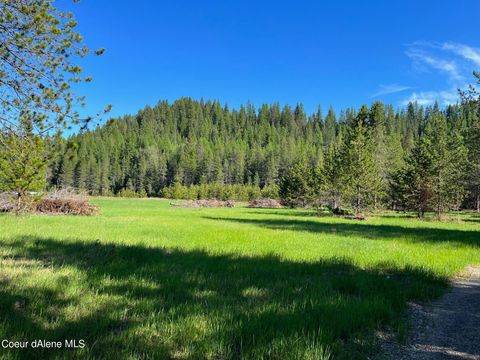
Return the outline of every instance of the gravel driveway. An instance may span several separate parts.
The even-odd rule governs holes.
[[[470,267],[464,277],[455,279],[452,283],[451,291],[435,302],[424,305],[410,304],[409,321],[411,327],[406,345],[401,346],[394,341],[385,341],[381,346],[386,359],[405,360],[415,359],[424,360],[480,360],[480,267]]]

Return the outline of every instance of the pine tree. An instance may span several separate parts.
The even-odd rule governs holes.
[[[467,178],[467,184],[468,190],[472,198],[473,198],[474,206],[477,212],[480,212],[480,120],[478,116],[476,116],[472,123],[471,127],[468,129],[466,142],[468,151],[468,168],[469,170]]]
[[[341,197],[344,187],[344,175],[343,173],[341,153],[337,144],[330,144],[326,150],[324,158],[323,181],[323,189],[322,187],[323,196],[328,206],[332,209],[340,207]]]
[[[388,150],[386,141],[385,108],[382,102],[377,101],[371,106],[369,115],[368,124],[370,128],[371,138],[374,144],[374,159],[376,168],[374,172],[375,179],[372,185],[376,186],[372,189],[373,197],[373,205],[376,210],[381,204],[385,198],[388,190],[388,168],[387,166]]]
[[[86,177],[85,182],[85,188],[88,192],[89,194],[94,195],[98,195],[100,186],[99,183],[99,178],[100,172],[99,170],[96,162],[92,160],[91,159],[88,163],[87,168],[88,168]]]
[[[459,134],[454,132],[449,135],[449,131],[445,117],[439,110],[434,108],[430,113],[425,129],[424,136],[419,137],[403,171],[397,177],[397,187],[403,203],[409,209],[415,209],[421,218],[426,211],[434,210],[439,218],[442,213],[450,209],[458,209],[464,198],[464,184],[462,180],[466,162],[466,150],[463,144],[463,140]]]
[[[423,107],[413,104],[396,112],[392,108],[376,101],[369,109],[364,106],[357,112],[354,108],[341,111],[337,122],[332,108],[323,122],[320,111],[307,117],[301,105],[292,110],[289,106],[263,105],[257,113],[252,105],[242,106],[238,111],[214,102],[195,101],[184,97],[171,104],[163,100],[153,107],[147,107],[135,115],[110,120],[103,126],[74,135],[51,146],[53,139],[48,140],[48,148],[52,153],[48,177],[50,186],[72,186],[100,193],[118,193],[125,189],[133,191],[146,191],[149,196],[159,196],[165,187],[178,183],[188,196],[200,196],[196,185],[216,183],[214,193],[223,195],[239,193],[226,185],[241,185],[244,193],[258,193],[260,187],[271,187],[287,175],[300,157],[304,159],[310,172],[318,170],[312,185],[317,198],[329,206],[352,205],[359,211],[387,205],[393,208],[407,207],[399,194],[398,179],[408,166],[404,161],[421,140],[433,136],[428,128],[434,114],[445,116],[447,125],[443,135],[451,162],[457,164],[465,155],[462,136],[465,136],[470,166],[466,168],[458,166],[444,171],[442,193],[448,195],[444,207],[449,210],[474,205],[477,189],[474,163],[478,157],[475,148],[475,117],[477,113],[476,103],[448,107],[444,112],[437,107]],[[437,150],[432,144],[425,148],[432,157]],[[426,209],[433,210],[433,200],[430,196]],[[91,182],[93,169],[98,172],[98,179]],[[468,201],[462,201],[466,188],[469,194]],[[429,180],[433,181],[433,174],[429,174]]]
[[[74,168],[73,175],[73,185],[76,189],[85,190],[86,188],[86,182],[88,169],[88,165],[85,158],[81,157],[77,162]]]
[[[396,174],[395,173],[393,191],[405,210],[411,210],[417,212],[418,217],[423,217],[425,213],[430,209],[431,200],[433,193],[433,184],[432,171],[433,173],[432,157],[429,151],[430,145],[430,139],[423,137],[418,139],[407,160],[403,169]]]
[[[352,118],[345,145],[342,156],[345,163],[346,184],[346,194],[350,199],[352,206],[357,214],[366,209],[373,203],[379,187],[379,183],[378,169],[375,162],[375,144],[372,140],[372,134],[367,122],[369,114],[368,108],[364,105],[356,116]]]
[[[307,163],[305,159],[302,159],[294,165],[280,181],[279,192],[280,197],[289,207],[306,206],[312,198],[314,194],[314,180],[312,176],[312,169],[308,167]]]
[[[461,141],[456,139],[453,143],[449,137],[447,123],[444,115],[439,110],[435,110],[430,114],[425,131],[425,136],[429,141],[429,146],[428,151],[430,152],[432,161],[432,206],[438,216],[448,209],[453,207],[461,193],[462,184],[458,183],[459,178],[456,169],[458,167],[462,167],[464,163],[464,148],[453,151],[455,146],[462,146]]]
[[[329,110],[325,119],[325,122],[323,130],[323,134],[324,146],[327,147],[335,141],[336,129],[336,118],[335,113],[332,106],[330,106]]]
[[[72,84],[91,81],[91,77],[82,76],[82,68],[78,65],[79,60],[89,54],[90,50],[83,42],[82,36],[76,32],[77,23],[74,19],[73,14],[60,10],[49,0],[22,1],[14,0],[1,0],[0,5],[0,22],[2,30],[0,36],[0,130],[7,129],[21,137],[24,130],[22,120],[27,119],[32,123],[37,135],[44,135],[53,129],[65,129],[68,125],[80,123],[75,104],[84,102],[83,98],[74,95],[71,88]],[[104,49],[93,52],[97,55],[104,53]],[[23,119],[18,119],[20,113]]]
[[[18,195],[19,199],[26,197],[30,191],[39,191],[44,189],[46,178],[46,173],[47,159],[45,151],[45,144],[41,137],[33,134],[29,125],[16,132],[4,132],[0,133],[0,191],[14,192]]]
[[[470,85],[467,91],[461,91],[460,93],[462,100],[463,109],[466,118],[466,122],[469,127],[466,131],[466,143],[468,154],[468,165],[469,171],[467,175],[467,187],[475,208],[477,212],[480,212],[480,129],[480,92],[474,85]],[[480,85],[480,72],[474,70],[473,74],[475,78],[477,85]]]

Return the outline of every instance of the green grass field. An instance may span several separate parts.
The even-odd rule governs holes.
[[[89,217],[57,216],[38,216],[18,217],[0,214],[0,339],[31,341],[37,339],[55,340],[84,339],[87,345],[82,349],[44,349],[0,350],[0,359],[78,358],[83,359],[228,359],[232,358],[259,359],[360,359],[376,354],[374,331],[389,326],[401,336],[405,329],[403,315],[408,301],[433,299],[447,288],[447,279],[472,264],[480,264],[480,217],[472,213],[443,223],[423,221],[391,214],[361,222],[331,217],[318,217],[306,210],[230,208],[220,209],[191,209],[170,207],[168,200],[95,199],[101,210],[100,215]]]

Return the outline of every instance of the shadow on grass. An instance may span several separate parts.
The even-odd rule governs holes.
[[[254,219],[223,217],[215,217],[207,216],[204,218],[216,221],[227,221],[263,227],[271,229],[279,230],[307,231],[315,233],[328,233],[337,235],[356,236],[372,239],[406,238],[410,241],[429,242],[436,242],[447,241],[476,247],[480,246],[480,231],[476,230],[460,230],[416,227],[414,228],[383,224],[381,225],[374,225],[366,223],[325,223],[313,220],[281,219]]]
[[[333,216],[330,214],[325,214],[321,213],[319,214],[314,210],[304,210],[284,208],[285,209],[277,209],[255,208],[248,208],[249,210],[244,212],[250,214],[257,214],[255,215],[262,214],[268,215],[291,216],[305,217],[309,216]]]
[[[395,219],[418,219],[418,217],[416,214],[410,213],[406,213],[398,212],[394,214],[389,214],[381,213],[377,216],[381,218],[385,218],[390,219],[388,218]]]
[[[243,257],[231,255],[213,255],[206,252],[108,244],[92,241],[68,240],[60,241],[52,238],[20,237],[0,245],[0,249],[11,254],[1,260],[14,267],[29,262],[33,264],[30,276],[34,279],[38,270],[47,269],[53,274],[73,268],[80,276],[66,278],[62,286],[49,286],[39,283],[23,286],[8,278],[3,279],[0,295],[0,337],[17,340],[46,339],[50,340],[85,339],[88,346],[82,350],[20,350],[10,353],[0,349],[5,354],[16,355],[25,359],[57,357],[66,358],[208,358],[224,359],[237,358],[321,358],[326,345],[339,358],[361,358],[372,349],[373,329],[383,325],[400,324],[399,320],[407,302],[413,299],[428,299],[440,295],[446,285],[446,280],[420,269],[409,268],[399,269],[388,263],[371,269],[362,269],[345,260],[335,259],[312,263],[286,261],[275,256],[257,257]],[[68,295],[70,288],[81,289],[76,295]]]
[[[467,219],[463,219],[462,221],[467,222],[480,223],[480,218],[465,218]]]

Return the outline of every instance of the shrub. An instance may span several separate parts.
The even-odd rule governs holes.
[[[143,198],[147,197],[147,194],[145,190],[143,188],[140,192],[136,192],[133,190],[127,189],[123,189],[115,195],[118,197],[131,198]]]
[[[268,197],[274,198],[278,191],[276,185],[270,185],[262,190],[257,186],[253,185],[231,184],[212,183],[208,184],[193,185],[187,186],[176,183],[176,184],[163,188],[161,193],[162,197],[172,199],[197,200],[208,199],[216,199],[227,200],[246,201],[259,198]],[[266,196],[263,194],[269,194],[273,196]]]
[[[337,207],[331,210],[334,215],[347,216],[353,216],[354,214],[355,213],[351,210],[343,208]]]
[[[266,186],[261,190],[261,194],[262,198],[267,199],[279,199],[279,186],[276,184],[271,184]]]
[[[261,196],[261,191],[259,187],[254,185],[251,185],[247,186],[247,199],[250,200],[254,199],[262,197]]]

